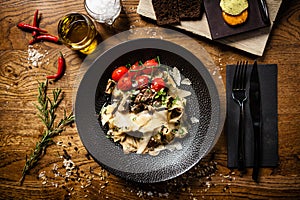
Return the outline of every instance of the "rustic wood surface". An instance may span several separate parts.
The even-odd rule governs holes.
[[[149,184],[144,185],[127,182],[103,170],[88,154],[81,142],[75,126],[67,127],[65,132],[54,138],[55,143],[60,142],[60,145],[55,144],[49,147],[43,157],[26,177],[22,186],[18,185],[26,155],[30,154],[36,143],[40,138],[44,128],[38,117],[36,108],[38,81],[44,81],[46,75],[56,73],[56,62],[59,50],[64,54],[67,64],[66,72],[62,79],[49,85],[50,89],[59,87],[64,91],[65,97],[59,111],[61,117],[64,108],[68,112],[72,112],[72,104],[73,88],[83,57],[64,46],[46,42],[36,44],[34,48],[44,55],[38,67],[33,66],[32,61],[28,60],[29,54],[28,42],[31,38],[31,34],[20,30],[15,25],[20,22],[32,23],[33,14],[37,8],[43,16],[39,25],[50,33],[57,34],[56,27],[60,17],[70,12],[85,12],[82,1],[67,0],[63,1],[50,0],[40,1],[33,1],[1,0],[0,7],[0,144],[0,199],[230,199],[234,198],[241,199],[300,199],[300,108],[299,104],[300,94],[299,88],[300,60],[300,1],[284,1],[278,14],[263,57],[257,57],[188,33],[192,37],[196,39],[210,54],[216,65],[220,67],[223,80],[225,80],[225,71],[226,64],[232,64],[239,60],[251,60],[256,59],[262,63],[278,63],[278,118],[279,150],[280,162],[278,167],[273,169],[269,168],[263,169],[260,184],[254,183],[251,178],[251,170],[241,178],[237,171],[231,171],[226,167],[227,160],[226,142],[224,132],[211,153],[191,170],[177,178],[163,183]],[[138,0],[122,0],[123,9],[119,18],[112,28],[98,26],[102,38],[106,38],[118,32],[137,27],[156,26],[153,21],[140,17],[136,12]],[[69,178],[65,178],[66,170],[63,166],[63,157],[64,151],[69,154],[77,169]]]

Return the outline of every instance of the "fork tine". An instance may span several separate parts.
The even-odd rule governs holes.
[[[233,89],[237,89],[238,88],[239,80],[238,81],[239,77],[239,73],[241,64],[242,63],[238,61],[236,66],[233,80]]]
[[[245,89],[246,85],[246,76],[248,61],[238,61],[236,67],[234,75],[233,84],[233,89],[235,89],[240,90]]]

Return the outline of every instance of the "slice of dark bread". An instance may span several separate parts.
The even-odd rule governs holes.
[[[191,19],[200,18],[201,12],[201,10],[202,0],[177,0],[178,2],[178,7],[179,15],[180,19]]]
[[[152,0],[152,2],[155,13],[157,19],[157,23],[158,25],[162,25],[178,23],[180,22],[179,12],[178,5],[178,0]]]
[[[190,19],[194,19],[201,18],[202,12],[202,1],[204,0],[152,0],[152,2],[155,13],[157,20],[157,24],[160,25],[165,25],[170,24],[179,23],[182,18],[183,20]]]

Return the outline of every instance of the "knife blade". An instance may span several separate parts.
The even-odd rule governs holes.
[[[252,179],[257,182],[258,182],[259,170],[260,162],[261,156],[260,158],[261,150],[261,134],[262,120],[261,113],[262,115],[261,102],[261,98],[260,83],[257,64],[256,60],[253,65],[253,66],[250,79],[250,84],[249,95],[250,107],[252,122],[254,134],[254,153],[253,168]]]
[[[256,0],[258,1],[260,13],[261,13],[263,22],[267,25],[270,25],[270,22],[268,10],[266,0]]]

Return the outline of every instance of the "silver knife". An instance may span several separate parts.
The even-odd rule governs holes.
[[[270,25],[270,22],[268,10],[266,0],[257,0],[259,5],[259,7],[262,17],[263,22],[268,25]]]
[[[262,115],[261,102],[261,94],[259,76],[258,72],[257,61],[255,61],[253,65],[253,68],[251,73],[250,82],[249,98],[251,115],[254,133],[254,153],[253,168],[252,179],[257,182],[259,182],[258,181],[260,162],[261,156],[260,158],[261,150],[261,134],[262,120],[261,113]]]

